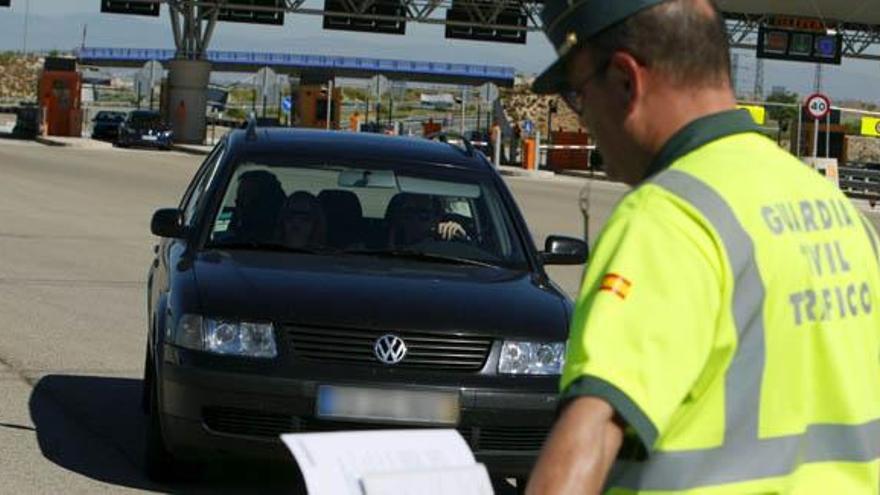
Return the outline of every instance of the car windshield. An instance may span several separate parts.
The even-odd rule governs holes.
[[[279,159],[245,159],[236,166],[212,225],[208,248],[260,249],[357,256],[394,257],[434,262],[499,266],[518,269],[527,268],[522,243],[514,228],[512,219],[494,184],[489,178],[467,173],[431,172],[429,167],[356,164],[319,164],[299,163],[289,158]]]
[[[124,114],[119,113],[115,112],[109,112],[103,111],[96,114],[95,120],[99,121],[116,122],[122,121],[124,118]]]
[[[161,126],[161,119],[159,113],[140,113],[134,112],[130,117],[130,122],[132,126],[142,128],[153,128]]]

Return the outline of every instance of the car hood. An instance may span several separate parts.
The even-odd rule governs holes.
[[[414,330],[447,331],[502,337],[560,340],[567,336],[568,318],[564,296],[531,273],[484,267],[440,264],[357,256],[338,257],[245,251],[207,251],[197,255],[194,266],[203,314],[213,317],[270,320],[275,323],[391,330]]]

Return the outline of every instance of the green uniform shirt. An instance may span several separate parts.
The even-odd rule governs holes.
[[[672,138],[654,164],[654,176],[628,194],[614,210],[591,257],[573,321],[561,387],[564,401],[580,396],[598,396],[609,402],[628,424],[627,439],[608,483],[611,493],[877,493],[880,482],[880,275],[876,232],[837,187],[757,133],[747,112],[730,111],[697,120]]]

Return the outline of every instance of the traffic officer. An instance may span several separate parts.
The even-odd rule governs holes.
[[[609,172],[635,187],[616,207],[598,240],[586,273],[572,324],[563,376],[559,417],[534,470],[527,491],[534,494],[635,493],[876,493],[880,484],[880,266],[876,231],[838,188],[759,133],[747,112],[736,110],[729,68],[729,50],[723,20],[710,0],[547,0],[543,16],[545,30],[560,58],[533,83],[536,93],[560,93],[598,140]]]

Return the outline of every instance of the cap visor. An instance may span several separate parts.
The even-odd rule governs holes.
[[[566,70],[567,63],[567,57],[562,57],[555,62],[536,78],[531,87],[532,92],[538,94],[553,94],[562,92],[566,90],[568,86]]]

